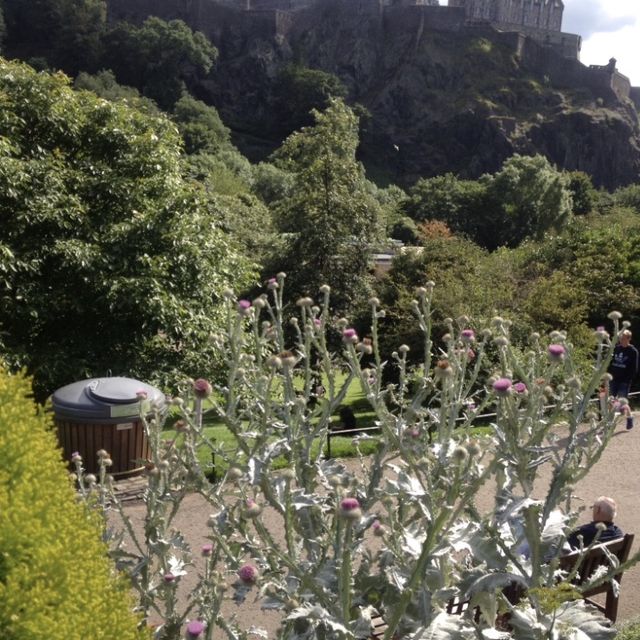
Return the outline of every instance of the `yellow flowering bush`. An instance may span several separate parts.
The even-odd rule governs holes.
[[[139,621],[132,612],[132,601],[126,585],[117,575],[101,539],[101,524],[98,516],[78,501],[59,452],[50,419],[30,398],[30,381],[21,375],[11,376],[0,366],[0,627],[3,640],[31,640],[114,639],[123,640],[148,638],[148,632],[137,628]]]

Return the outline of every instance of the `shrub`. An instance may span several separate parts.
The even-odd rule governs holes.
[[[99,517],[77,501],[59,453],[49,419],[28,397],[31,392],[29,381],[20,375],[12,376],[0,368],[0,538],[0,624],[3,640],[32,640],[44,638],[51,640],[78,638],[131,640],[148,637],[146,632],[137,629],[137,618],[131,613],[132,605],[124,581],[115,575],[104,545],[100,540],[101,524]]]

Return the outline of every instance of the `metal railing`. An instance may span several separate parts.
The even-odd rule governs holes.
[[[358,434],[371,431],[380,431],[382,427],[374,425],[360,428],[341,429],[329,429],[327,436],[327,458],[331,458],[331,438],[339,436],[347,436],[350,434]],[[479,415],[474,417],[474,422],[483,419],[495,418],[497,414],[494,412]],[[640,396],[640,391],[635,391],[628,394],[630,398],[633,397]],[[595,403],[600,401],[600,396],[589,400],[590,403]],[[544,410],[556,408],[557,405],[545,405]],[[455,420],[458,421],[462,421],[466,418],[460,417]],[[569,405],[566,405],[562,408],[569,408]]]

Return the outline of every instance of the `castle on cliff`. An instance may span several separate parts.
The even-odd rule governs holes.
[[[377,21],[387,30],[405,29],[418,24],[420,29],[431,29],[448,32],[475,31],[480,33],[489,30],[520,57],[542,73],[582,86],[587,86],[605,95],[610,91],[621,100],[631,98],[638,104],[640,100],[640,89],[632,88],[628,78],[616,70],[614,60],[607,65],[587,67],[579,62],[581,35],[562,32],[563,0],[448,0],[448,5],[441,5],[439,0],[106,0],[109,21],[126,20],[137,24],[152,14],[166,20],[181,19],[193,29],[201,31],[218,47],[223,45],[226,33],[243,34],[247,38],[285,39],[300,17],[327,5],[334,5],[343,16],[354,15]],[[565,63],[558,65],[557,55],[565,59]]]

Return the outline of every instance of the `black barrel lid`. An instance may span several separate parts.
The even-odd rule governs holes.
[[[165,407],[165,396],[159,389],[138,380],[121,377],[109,377],[105,378],[96,378],[72,383],[57,390],[52,397],[52,404],[55,416],[60,419],[105,423],[116,423],[126,419],[136,419],[142,413],[146,414],[150,412],[153,403],[162,409]]]

